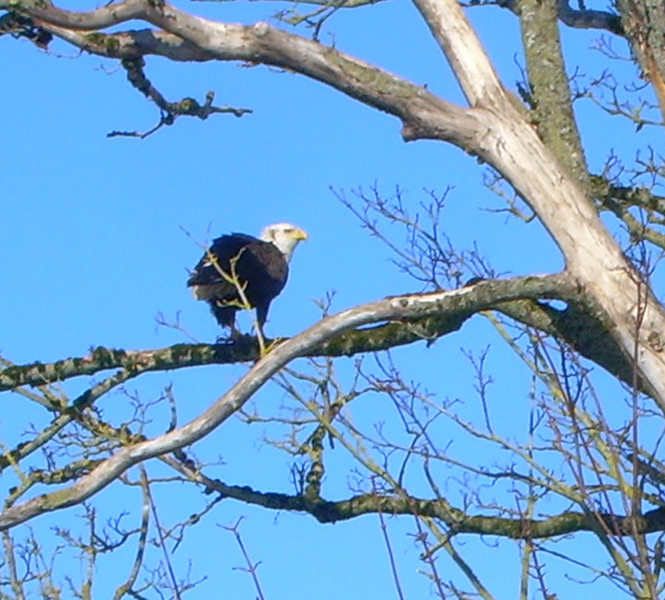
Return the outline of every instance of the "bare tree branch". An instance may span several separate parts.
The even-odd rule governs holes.
[[[549,276],[519,278],[515,280],[481,282],[475,287],[423,295],[394,297],[363,305],[324,319],[301,334],[274,349],[258,362],[236,385],[204,412],[187,424],[164,435],[122,449],[95,467],[93,471],[70,486],[59,491],[41,495],[18,505],[6,508],[0,516],[0,530],[8,529],[42,513],[79,504],[105,487],[133,465],[153,457],[168,453],[192,444],[215,429],[241,407],[254,393],[291,360],[307,353],[327,339],[352,328],[387,320],[416,319],[455,308],[463,312],[479,310],[497,299],[508,300],[527,297],[542,298],[560,294],[567,288],[572,299],[577,295],[577,286],[566,274]]]
[[[216,22],[192,16],[165,2],[155,4],[145,0],[127,0],[119,4],[110,5],[88,12],[77,13],[52,7],[23,8],[38,24],[48,30],[49,26],[74,30],[86,30],[86,49],[91,50],[92,46],[89,31],[106,28],[133,19],[140,19],[150,23],[179,38],[218,60],[241,60],[288,68],[325,83],[369,105],[399,117],[404,122],[412,122],[415,127],[421,120],[435,124],[440,136],[446,137],[446,131],[457,144],[466,144],[465,139],[474,135],[478,124],[475,118],[467,111],[435,96],[422,87],[408,82],[370,64],[308,39],[276,29],[263,22],[250,27]],[[115,45],[108,35],[102,40],[107,50]],[[0,0],[0,8],[8,8],[5,0]],[[157,38],[149,38],[154,47]],[[164,48],[163,41],[158,47]]]
[[[583,294],[578,294],[573,298],[566,286],[554,295],[570,303],[566,310],[556,310],[534,300],[502,301],[503,283],[499,283],[499,297],[483,302],[476,311],[454,306],[435,315],[347,331],[326,340],[303,355],[310,357],[323,357],[350,356],[362,353],[381,351],[424,340],[429,343],[460,328],[468,319],[479,311],[494,309],[522,323],[565,341],[588,358],[628,382],[632,374],[632,365],[621,358],[621,353],[609,334],[610,324],[603,324],[602,313],[594,313]],[[26,385],[45,385],[113,369],[122,369],[108,382],[124,382],[143,373],[178,369],[211,364],[228,364],[257,361],[260,357],[259,347],[250,339],[244,339],[235,343],[215,344],[180,344],[157,350],[133,351],[96,348],[87,357],[72,358],[50,363],[36,363],[9,366],[0,371],[0,391],[10,390]],[[491,282],[482,280],[467,288],[474,293],[479,289],[484,293]],[[91,391],[94,399],[107,391],[109,386],[106,380]],[[89,394],[85,394],[73,404],[78,411],[88,404]],[[283,339],[265,340],[269,347],[288,341]],[[509,285],[519,287],[523,282],[517,279]]]
[[[561,21],[568,26],[573,28],[590,29],[601,29],[606,30],[617,35],[623,35],[623,29],[620,17],[615,13],[584,8],[576,9],[571,8],[569,0],[558,0],[558,15]]]
[[[639,277],[599,218],[589,198],[545,147],[530,123],[524,110],[510,100],[473,32],[455,0],[443,0],[435,6],[427,0],[419,1],[419,7],[442,46],[471,102],[487,108],[463,109],[439,98],[423,88],[317,42],[284,32],[262,23],[249,27],[219,23],[189,15],[164,2],[154,4],[144,0],[129,0],[86,13],[75,13],[47,7],[21,8],[25,13],[38,20],[41,27],[50,24],[81,29],[117,24],[129,18],[140,18],[188,42],[220,60],[246,60],[285,67],[327,84],[368,105],[397,116],[403,123],[403,137],[408,140],[428,138],[449,141],[486,161],[505,177],[540,218],[561,249],[570,272],[593,294],[616,325],[614,336],[628,358],[633,355],[637,319],[635,309],[641,283]],[[640,377],[650,381],[659,403],[665,408],[665,357],[651,341],[665,329],[665,313],[652,296],[647,295],[645,316],[639,319]]]
[[[471,106],[492,107],[507,101],[507,94],[477,35],[464,16],[461,8],[456,1],[437,2],[436,0],[413,0],[435,38],[447,57]]]
[[[599,523],[608,523],[613,535],[630,537],[636,529],[641,533],[651,533],[665,530],[665,508],[658,508],[636,517],[605,513],[596,514],[573,511],[565,511],[549,518],[535,519],[502,517],[486,515],[469,515],[466,511],[450,507],[447,502],[410,497],[406,498],[376,493],[368,493],[337,501],[327,501],[320,498],[312,499],[302,495],[293,496],[286,494],[257,491],[247,486],[231,486],[217,480],[211,480],[202,476],[194,475],[198,481],[225,497],[277,511],[293,511],[309,513],[321,523],[332,523],[349,520],[368,514],[413,515],[438,519],[449,527],[451,534],[477,534],[518,539],[534,539],[555,537],[577,532],[597,530]]]
[[[530,86],[529,93],[533,103],[534,121],[541,137],[567,172],[573,175],[583,189],[587,190],[589,186],[587,165],[576,121],[574,116],[567,71],[565,65],[557,17],[557,8],[558,0],[520,0],[519,18]]]
[[[570,0],[558,0],[558,17],[563,23],[572,28],[587,29],[600,29],[608,31],[617,35],[624,35],[623,29],[619,15],[611,12],[595,10],[586,8],[573,9],[570,5]],[[495,4],[503,8],[507,8],[513,12],[518,13],[518,0],[496,0],[496,2],[490,1],[489,4]],[[477,5],[474,1],[469,5]]]
[[[249,338],[227,344],[179,344],[162,349],[139,351],[118,350],[101,347],[94,349],[89,356],[66,359],[52,363],[36,363],[9,366],[0,371],[0,391],[12,390],[25,385],[37,386],[60,382],[76,377],[90,375],[111,369],[121,369],[110,381],[123,382],[149,372],[173,370],[212,364],[231,364],[257,361],[260,357],[259,347]],[[497,310],[514,320],[565,342],[585,357],[599,365],[628,384],[632,381],[633,371],[632,363],[626,359],[610,335],[611,326],[600,313],[591,312],[589,302],[581,296],[573,300],[568,296],[569,306],[564,310],[557,310],[534,300],[495,301],[481,310]],[[303,355],[309,357],[338,357],[383,351],[422,341],[429,343],[457,330],[478,311],[467,312],[455,309],[449,312],[404,323],[397,322],[346,331],[326,341]],[[108,386],[106,380],[75,401],[72,408],[79,410],[102,393],[106,393]],[[287,339],[265,340],[268,347],[283,343]],[[653,393],[645,381],[640,381],[640,388],[649,395]],[[54,425],[58,430],[71,419],[63,417]],[[21,457],[32,446],[22,446],[20,452]]]

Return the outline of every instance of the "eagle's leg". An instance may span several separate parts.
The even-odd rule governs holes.
[[[244,337],[236,327],[235,318],[234,318],[230,326],[230,330],[229,339],[230,339],[235,342],[239,341],[242,337]]]
[[[259,345],[260,355],[262,358],[270,349],[266,348],[265,339],[264,328],[267,318],[270,301],[266,304],[261,304],[256,306],[256,333]]]
[[[218,337],[218,341],[226,341],[230,340],[234,342],[238,341],[243,335],[237,330],[235,315],[237,308],[227,306],[217,301],[211,301],[210,304],[211,311],[218,323],[223,328],[228,328],[230,331],[228,338]]]
[[[276,338],[268,343],[264,331],[269,305],[264,307],[257,307],[256,329],[257,337],[259,345],[260,357],[262,357],[269,353],[273,348],[284,340],[284,338]]]

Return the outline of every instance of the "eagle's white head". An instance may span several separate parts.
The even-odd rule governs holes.
[[[260,235],[260,239],[264,241],[273,243],[284,255],[287,261],[290,261],[291,257],[296,246],[300,241],[308,240],[308,233],[292,224],[286,223],[279,223],[265,227]]]

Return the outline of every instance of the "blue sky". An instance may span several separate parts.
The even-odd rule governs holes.
[[[480,184],[484,167],[454,148],[436,142],[402,143],[397,121],[294,74],[232,64],[175,65],[150,57],[146,73],[170,100],[216,91],[218,103],[253,108],[253,113],[242,118],[220,115],[203,122],[184,119],[144,140],[105,137],[112,130],[150,129],[158,112],[133,89],[112,62],[78,54],[56,42],[48,56],[28,43],[3,37],[0,44],[4,83],[0,89],[2,208],[0,224],[0,353],[16,363],[84,355],[92,345],[144,350],[188,340],[181,332],[155,325],[158,313],[179,321],[196,340],[213,341],[219,332],[205,306],[192,300],[184,281],[202,251],[197,245],[229,230],[256,233],[269,222],[292,221],[308,231],[311,239],[296,250],[288,288],[273,306],[267,330],[270,335],[292,335],[316,321],[320,313],[314,301],[335,290],[335,311],[387,295],[418,290],[417,284],[395,270],[388,249],[365,232],[332,192],[376,185],[388,195],[399,184],[413,207],[426,198],[423,189],[441,192],[451,186],[444,224],[447,235],[462,248],[477,243],[498,273],[548,273],[562,266],[555,249],[537,224],[524,225],[483,209],[500,207],[500,202]],[[232,536],[214,524],[229,525],[244,515],[242,528],[253,559],[262,561],[261,580],[267,597],[316,595],[321,598],[396,597],[376,516],[331,526],[316,526],[308,516],[268,513],[225,501],[197,528],[176,555],[176,569],[183,575],[191,557],[193,577],[210,576],[190,597],[237,599],[252,597],[250,577],[232,569],[242,563]],[[321,40],[432,88],[449,100],[462,102],[459,90],[414,7],[404,2],[392,2],[335,16]],[[404,371],[444,398],[472,398],[473,372],[459,349],[492,347],[489,363],[496,380],[491,393],[498,406],[512,405],[496,415],[506,426],[526,416],[525,388],[515,388],[516,377],[528,382],[526,369],[500,351],[500,341],[485,323],[474,322],[429,350],[419,346],[394,353]],[[225,458],[216,475],[231,483],[287,491],[288,460],[261,441],[261,431],[236,421],[229,422],[196,449],[207,459]],[[127,386],[145,400],[156,397],[165,386],[172,383],[182,423],[197,414],[233,384],[246,367],[236,365],[148,376]],[[473,20],[507,84],[514,88],[520,60],[517,23],[511,15],[490,8],[473,10]],[[479,567],[498,597],[514,597],[519,580],[514,548],[504,541],[468,540],[469,555],[492,555],[491,564]],[[418,564],[411,523],[389,520],[409,598],[422,597],[430,590]],[[18,397],[4,396],[9,410],[0,417],[0,441],[11,447],[30,424],[43,425],[45,416]],[[613,146],[604,118],[587,103],[577,107],[586,118],[583,134],[590,150],[589,163],[598,169]],[[154,490],[165,522],[182,518],[204,502],[197,491],[175,484]],[[250,23],[275,11],[275,4],[192,4],[190,10],[219,19]],[[581,67],[589,77],[604,67],[602,56],[586,52],[596,33],[565,32],[570,56],[589,60]],[[100,514],[108,514],[121,503],[136,509],[139,495],[114,484],[99,497]],[[36,532],[67,521],[70,528],[80,522],[80,511],[73,509],[38,520]],[[256,397],[261,410],[274,411],[285,398],[279,388],[269,386]],[[117,392],[99,403],[105,414],[126,414],[128,398]],[[123,565],[121,557],[99,565],[99,591],[116,583],[112,564]],[[612,123],[613,131],[630,156],[630,127]],[[382,404],[376,399],[361,417],[382,419]],[[326,483],[341,497],[347,493],[344,478]],[[155,434],[169,415],[155,412]],[[72,381],[69,392],[85,389],[88,381]],[[459,452],[469,456],[482,450],[461,445]]]

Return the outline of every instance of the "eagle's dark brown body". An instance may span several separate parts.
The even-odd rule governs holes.
[[[188,286],[192,287],[196,298],[208,302],[215,317],[221,326],[230,328],[234,332],[236,311],[246,308],[245,299],[250,308],[256,308],[258,325],[262,328],[266,321],[271,301],[284,289],[288,276],[288,264],[285,256],[273,243],[260,240],[252,236],[236,233],[217,238],[196,266],[188,281]]]
[[[235,315],[239,309],[256,308],[258,330],[262,332],[271,303],[284,287],[288,277],[288,266],[294,250],[299,242],[309,238],[305,231],[289,223],[278,223],[264,228],[259,238],[240,233],[234,233],[217,238],[198,263],[188,279],[187,285],[192,287],[196,299],[207,301],[220,326],[231,328],[231,337],[235,339],[238,335],[235,325]]]

